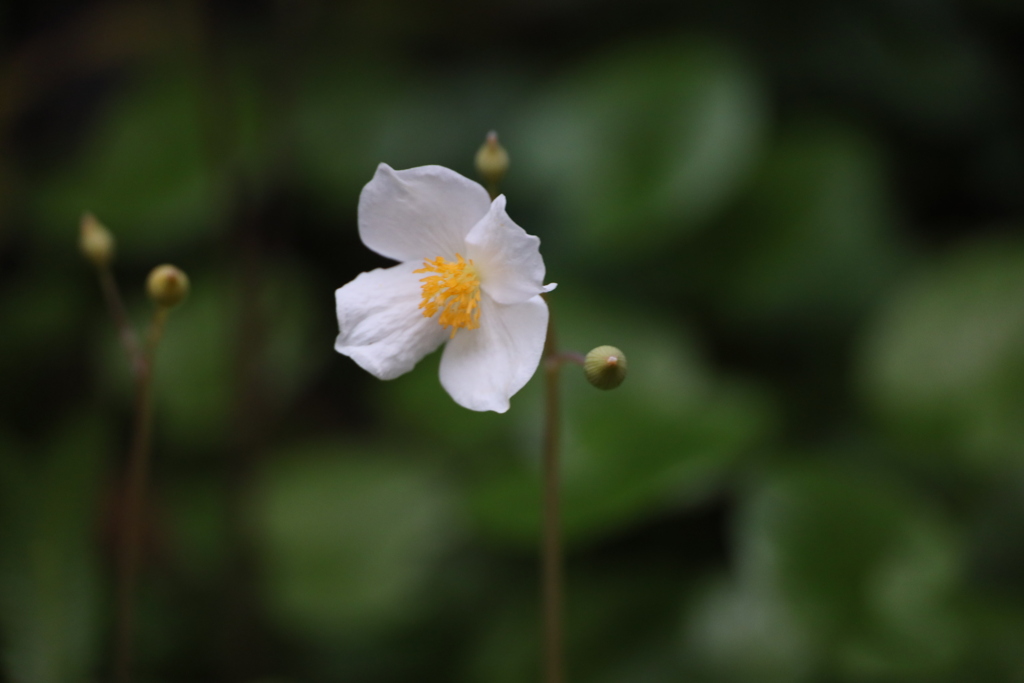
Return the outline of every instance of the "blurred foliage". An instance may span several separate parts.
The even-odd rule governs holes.
[[[542,92],[514,135],[523,142],[519,152],[528,166],[522,170],[524,181],[536,182],[535,191],[553,185],[561,189],[552,199],[565,243],[573,243],[591,260],[626,250],[638,255],[672,241],[701,225],[730,199],[757,157],[766,113],[753,70],[733,51],[715,42],[683,35],[664,41],[650,40],[614,50],[557,79]]]
[[[0,466],[2,472],[3,530],[0,560],[0,612],[7,645],[3,662],[12,680],[80,680],[90,676],[100,656],[101,615],[107,611],[99,604],[101,579],[93,525],[98,505],[98,474],[102,471],[108,440],[97,432],[99,422],[79,419],[70,425],[62,426],[45,449],[42,462],[20,462],[17,444],[4,440]]]
[[[69,164],[53,172],[34,194],[33,214],[54,241],[66,235],[68,220],[88,206],[109,224],[117,227],[118,252],[128,259],[141,252],[152,258],[202,239],[216,238],[216,229],[224,229],[223,207],[217,205],[217,176],[205,155],[200,104],[200,84],[187,70],[178,68],[177,73],[159,69],[112,99],[97,113],[98,121]]]
[[[930,458],[945,456],[959,467],[997,473],[1017,459],[1024,436],[1024,424],[1019,417],[1024,413],[1024,309],[1019,305],[1024,295],[1024,250],[1020,244],[1004,240],[992,241],[938,257],[914,279],[895,292],[871,330],[865,359],[864,382],[866,392],[896,436],[901,436],[908,454],[928,452]]]
[[[380,161],[398,168],[439,163],[471,176],[473,155],[488,130],[497,129],[512,160],[503,188],[514,220],[542,238],[561,345],[572,351],[613,343],[629,355],[631,377],[615,392],[596,392],[573,366],[564,371],[564,518],[568,552],[568,640],[571,680],[587,683],[1024,680],[1024,192],[1024,14],[1016,1],[728,2],[550,3],[209,2],[6,2],[0,18],[0,682],[44,683],[110,678],[115,514],[131,420],[130,377],[93,274],[74,249],[79,214],[91,209],[118,237],[116,269],[134,321],[149,316],[141,285],[152,265],[173,261],[191,275],[193,294],[171,317],[156,363],[154,472],[146,513],[138,639],[140,680],[517,682],[538,678],[537,549],[541,382],[535,377],[504,415],[471,413],[455,405],[438,384],[436,354],[395,382],[377,382],[334,351],[333,289],[385,261],[360,245],[355,225],[358,194]]]

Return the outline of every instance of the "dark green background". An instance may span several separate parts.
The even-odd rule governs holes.
[[[564,517],[568,546],[568,663],[572,683],[1004,681],[1024,680],[1024,4],[1006,0],[469,2],[408,0],[118,3],[41,0],[0,6],[0,681],[36,683],[108,680],[111,671],[114,528],[131,423],[131,381],[92,271],[75,249],[80,212],[91,209],[118,237],[117,276],[140,326],[149,314],[142,285],[151,266],[172,261],[191,275],[192,296],[171,318],[157,361],[153,481],[146,512],[138,643],[140,681],[517,683],[538,680],[537,543],[541,404],[539,377],[515,397],[509,414],[476,414],[456,406],[438,385],[436,355],[402,378],[383,384],[334,352],[333,289],[386,261],[361,246],[356,229],[356,199],[380,161],[397,168],[439,163],[473,177],[472,157],[489,129],[497,129],[513,160],[503,187],[512,219],[542,239],[560,337],[567,350],[614,343],[628,353],[631,375],[618,391],[602,394],[565,369]]]

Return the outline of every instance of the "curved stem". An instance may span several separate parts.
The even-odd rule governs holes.
[[[564,678],[563,615],[563,565],[559,500],[560,407],[559,370],[562,360],[558,352],[553,323],[550,317],[543,361],[546,385],[543,461],[543,527],[541,556],[544,651],[544,680],[548,683],[562,683]]]

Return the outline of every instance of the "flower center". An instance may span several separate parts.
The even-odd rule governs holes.
[[[423,300],[419,306],[423,311],[424,317],[432,317],[440,311],[438,322],[443,327],[451,327],[451,339],[460,328],[473,330],[479,327],[480,301],[480,279],[472,260],[467,262],[460,254],[456,254],[456,261],[447,261],[442,257],[424,261],[424,267],[413,272],[418,273],[434,273],[421,279]]]

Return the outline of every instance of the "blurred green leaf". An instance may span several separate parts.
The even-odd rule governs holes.
[[[954,607],[960,569],[960,551],[946,522],[912,492],[880,477],[835,468],[806,466],[775,474],[756,489],[742,510],[738,526],[740,585],[761,595],[782,597],[786,604],[777,615],[793,614],[804,637],[812,639],[815,649],[828,657],[829,666],[855,679],[932,680],[957,664],[965,639]]]
[[[690,667],[699,680],[734,681],[794,682],[808,680],[818,655],[804,626],[794,617],[787,602],[774,590],[762,586],[718,580],[701,587],[687,613],[683,631],[683,652]]]
[[[208,124],[201,96],[201,78],[180,65],[139,75],[137,82],[111,101],[97,127],[77,155],[38,186],[33,198],[35,215],[52,240],[72,244],[79,218],[84,210],[90,210],[115,234],[119,254],[154,257],[206,237],[222,222],[223,200],[212,164]]]
[[[563,369],[564,396],[563,511],[565,535],[578,541],[605,535],[665,509],[706,495],[721,479],[772,427],[773,412],[760,396],[744,387],[712,378],[689,338],[659,320],[657,311],[648,315],[608,302],[579,302],[563,296],[552,299],[568,344],[585,338],[590,346],[610,342],[623,349],[629,360],[630,375],[619,389],[603,393],[585,382],[580,367],[568,366]],[[488,479],[473,493],[472,506],[480,522],[490,535],[523,543],[535,543],[539,529],[540,487],[538,469],[515,465]],[[538,410],[518,414],[516,419],[539,423],[543,416]],[[536,462],[541,447],[539,430],[529,456]],[[563,348],[588,348],[581,344]]]
[[[258,479],[253,500],[256,537],[265,567],[267,601],[276,620],[289,630],[319,644],[342,635],[365,636],[410,619],[427,597],[418,592],[440,556],[458,534],[450,490],[436,474],[391,452],[356,452],[343,441],[296,446],[279,452]]]
[[[848,320],[868,303],[894,275],[902,254],[895,242],[895,220],[884,183],[885,171],[880,149],[868,136],[836,123],[807,122],[791,129],[775,143],[747,193],[742,196],[733,215],[711,236],[713,255],[711,259],[696,251],[694,259],[706,259],[695,267],[707,270],[709,290],[734,320],[776,325],[782,320],[813,316],[820,321]]]
[[[680,238],[723,208],[752,168],[759,151],[765,114],[757,77],[743,59],[727,45],[704,39],[679,38],[661,43],[644,42],[612,51],[557,80],[514,129],[519,146],[511,150],[514,172],[532,179],[533,192],[543,193],[546,187],[558,188],[551,198],[562,206],[556,223],[564,227],[575,249],[594,256],[617,257],[624,253],[637,255]]]
[[[954,462],[990,469],[1019,458],[1019,446],[1024,440],[1024,298],[1024,246],[1018,243],[990,242],[951,253],[915,274],[888,300],[867,333],[862,353],[862,382],[865,398],[887,428],[932,468],[942,468]]]

